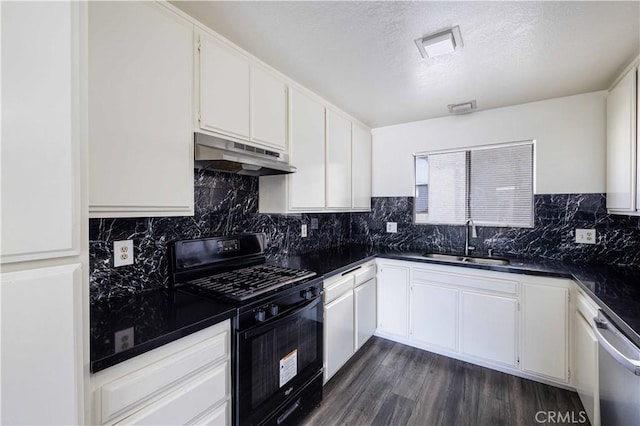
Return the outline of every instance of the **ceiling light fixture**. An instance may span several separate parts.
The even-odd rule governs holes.
[[[449,29],[435,34],[423,37],[415,40],[415,43],[423,58],[430,58],[451,53],[461,48],[463,44],[459,26],[454,27]]]
[[[477,109],[477,104],[476,100],[472,100],[463,103],[455,104],[449,104],[448,107],[450,114],[464,114],[469,113]]]

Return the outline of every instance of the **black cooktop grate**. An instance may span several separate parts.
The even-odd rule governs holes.
[[[257,296],[288,285],[306,280],[316,275],[315,272],[294,269],[265,264],[261,264],[192,280],[184,283],[190,287],[203,293],[238,302],[246,301]]]

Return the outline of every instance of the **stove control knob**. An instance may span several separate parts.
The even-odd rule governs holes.
[[[278,314],[279,309],[277,305],[270,305],[268,308],[269,315],[274,316]]]
[[[311,290],[310,288],[313,297],[315,297],[319,295],[319,291],[318,287],[314,286],[315,287],[311,287]]]
[[[312,292],[310,289],[306,289],[308,290],[303,290],[301,293],[301,298],[306,299],[304,300],[309,300],[313,297]]]
[[[266,313],[263,309],[259,309],[255,311],[255,320],[259,322],[262,322],[266,320]]]

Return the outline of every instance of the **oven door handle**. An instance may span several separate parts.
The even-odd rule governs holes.
[[[277,327],[281,324],[300,314],[301,312],[317,305],[320,303],[321,298],[319,296],[303,304],[296,308],[285,316],[277,318],[260,323],[240,332],[241,335],[246,339],[248,339]]]

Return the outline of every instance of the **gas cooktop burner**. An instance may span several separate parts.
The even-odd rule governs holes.
[[[287,268],[265,264],[238,269],[227,272],[196,279],[184,283],[189,288],[205,294],[238,302],[246,301],[260,295],[285,286],[306,280],[315,276],[315,272]]]

